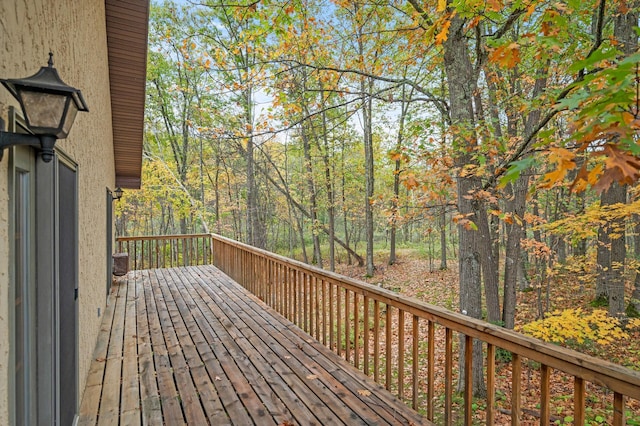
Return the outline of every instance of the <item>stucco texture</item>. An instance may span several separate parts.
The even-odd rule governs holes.
[[[0,78],[24,77],[34,73],[46,63],[49,51],[54,52],[54,63],[61,77],[67,84],[81,89],[90,111],[78,114],[68,139],[58,142],[57,146],[78,164],[79,240],[79,335],[79,398],[81,398],[101,319],[98,315],[98,307],[103,311],[106,301],[106,204],[105,187],[113,188],[115,183],[105,19],[104,0],[12,0],[0,2]],[[0,165],[0,425],[9,424],[9,374],[10,334],[9,311],[11,298],[9,292],[9,247],[8,180],[7,155]],[[0,87],[0,113],[6,121],[7,105],[18,105],[4,88]]]

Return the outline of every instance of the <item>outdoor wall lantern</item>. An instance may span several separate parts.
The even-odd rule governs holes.
[[[17,145],[40,146],[41,154],[43,162],[50,162],[54,155],[54,147],[56,140],[66,138],[73,124],[77,111],[89,111],[80,90],[67,85],[62,81],[53,65],[53,53],[49,53],[48,67],[43,67],[33,76],[20,79],[0,79],[0,81],[19,102],[29,130],[32,134],[21,134],[4,131],[4,121],[0,120],[0,161],[5,148]]]
[[[113,192],[112,195],[112,199],[115,200],[120,200],[123,195],[123,191],[121,187],[117,187]]]

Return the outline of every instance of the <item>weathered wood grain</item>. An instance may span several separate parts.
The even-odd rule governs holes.
[[[274,310],[212,266],[196,266],[130,272],[116,284],[104,319],[81,408],[79,424],[216,425],[398,425],[421,424],[425,421],[415,412]],[[299,312],[319,304],[320,287],[313,289],[314,297],[306,300],[298,294],[305,285],[310,292],[314,283],[299,276],[300,281],[292,291],[291,306],[281,306],[282,313],[289,314],[312,333],[319,334],[317,317]],[[274,273],[274,285],[280,285]]]

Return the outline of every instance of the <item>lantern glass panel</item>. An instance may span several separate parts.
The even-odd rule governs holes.
[[[39,92],[32,92],[21,90],[19,94],[22,100],[25,115],[31,128],[45,128],[56,129],[60,126],[68,96]]]
[[[58,138],[62,139],[67,137],[72,126],[74,122],[78,109],[75,103],[71,100],[69,100],[69,105],[67,114],[65,118],[65,122],[63,124],[62,129],[58,136]]]

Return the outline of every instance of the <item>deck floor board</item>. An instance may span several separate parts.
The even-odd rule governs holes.
[[[110,304],[104,319],[80,412],[79,425],[113,424],[274,425],[356,425],[416,425],[429,423],[384,389],[252,295],[213,266],[197,266],[129,272],[114,285]]]

